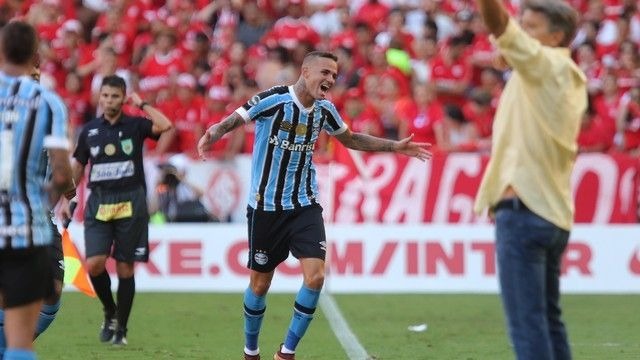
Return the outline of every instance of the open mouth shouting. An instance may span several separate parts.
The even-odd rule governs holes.
[[[320,86],[320,94],[322,98],[326,98],[326,96],[328,92],[331,87],[331,85],[327,83],[322,83]]]

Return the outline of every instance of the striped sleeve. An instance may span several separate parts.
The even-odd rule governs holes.
[[[322,112],[325,119],[323,126],[323,129],[329,134],[333,136],[338,135],[346,131],[348,127],[341,117],[333,103],[326,101],[322,101],[321,104],[322,108]]]
[[[50,131],[44,136],[44,147],[50,149],[64,149],[68,150],[70,147],[70,143],[68,139],[68,115],[66,106],[60,97],[49,91],[43,91],[42,96],[41,110],[43,106],[48,108],[48,111],[40,111],[41,116],[48,116],[46,120],[51,122]]]
[[[235,110],[247,123],[257,118],[263,112],[273,107],[278,105],[281,98],[279,95],[287,94],[289,89],[285,86],[276,86],[265,91],[258,93],[251,98],[244,104]]]

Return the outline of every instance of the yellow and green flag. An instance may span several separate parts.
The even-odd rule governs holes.
[[[70,237],[68,230],[64,227],[62,234],[62,244],[65,264],[64,283],[67,284],[73,284],[78,290],[91,297],[97,297],[89,278],[89,276],[83,264],[76,247]]]

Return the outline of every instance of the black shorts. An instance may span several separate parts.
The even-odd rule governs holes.
[[[110,255],[119,262],[147,262],[149,250],[148,241],[148,228],[149,218],[146,199],[146,192],[142,186],[131,190],[122,191],[93,189],[86,205],[84,217],[85,254],[87,258],[99,255]]]
[[[48,246],[42,246],[25,249],[4,249],[0,250],[0,288],[2,289],[4,304],[5,307],[12,307],[19,306],[31,303],[37,300],[46,298],[52,295],[54,291],[52,274],[48,259]]]
[[[49,258],[49,262],[51,266],[53,278],[60,281],[64,281],[64,257],[62,245],[62,237],[60,233],[56,224],[52,221],[51,221],[53,236],[52,242],[47,248]]]
[[[326,238],[321,205],[316,204],[293,210],[277,211],[274,212],[258,210],[248,207],[247,211],[248,225],[249,258],[247,267],[258,272],[271,272],[282,262],[286,260],[290,252],[295,258],[318,258],[324,260],[326,253]]]

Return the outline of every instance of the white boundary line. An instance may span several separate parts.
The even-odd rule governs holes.
[[[334,334],[347,354],[349,360],[366,360],[370,359],[369,355],[350,328],[347,322],[343,316],[334,299],[331,294],[324,290],[320,297],[320,306],[328,320],[330,326]]]

